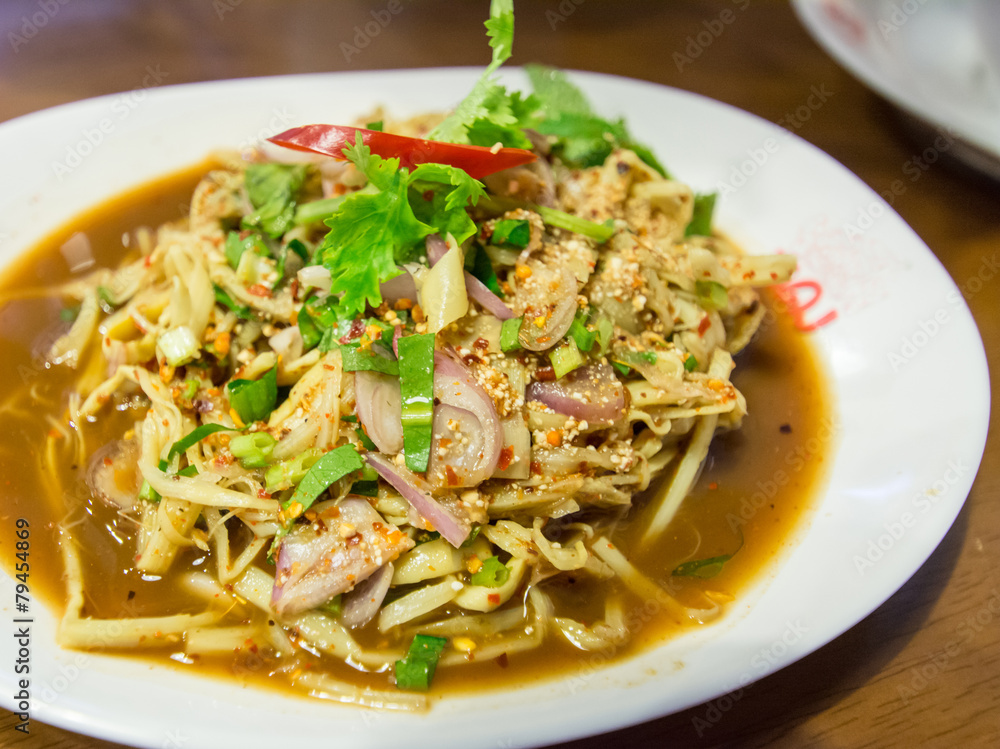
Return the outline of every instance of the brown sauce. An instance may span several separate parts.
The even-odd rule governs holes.
[[[63,299],[30,291],[70,280],[71,274],[58,249],[74,231],[89,235],[97,264],[115,267],[130,249],[136,226],[155,226],[183,215],[194,187],[208,166],[203,164],[111,199],[56,231],[0,276],[0,363],[4,428],[0,437],[0,560],[12,572],[15,561],[15,519],[26,518],[31,526],[31,596],[61,615],[65,595],[56,524],[69,521],[80,542],[85,578],[85,615],[101,618],[199,612],[204,606],[180,590],[171,579],[145,579],[132,568],[135,524],[91,498],[82,477],[86,467],[67,460],[60,468],[63,497],[49,497],[41,476],[45,438],[63,416],[75,372],[63,367],[45,367],[40,354],[68,324],[59,320]],[[775,563],[794,542],[822,479],[830,435],[827,392],[811,348],[787,316],[770,313],[749,349],[738,357],[734,383],[746,395],[749,413],[741,430],[716,436],[705,468],[662,543],[636,561],[646,574],[671,586],[681,600],[696,602],[705,590],[734,598],[775,569]],[[438,670],[432,693],[435,697],[459,690],[516,684],[573,672],[603,656],[576,650],[559,637],[549,636],[542,648],[495,661]],[[276,664],[263,653],[243,651],[234,658],[204,658],[183,666],[170,657],[183,650],[182,643],[133,654],[179,668],[193,668],[274,688],[285,682],[269,676]],[[630,656],[676,633],[677,625],[643,615],[643,602],[632,596],[625,620],[636,624],[631,643],[615,652],[615,657]],[[604,617],[599,590],[595,583],[582,578],[547,589],[555,600],[572,608],[571,615],[585,622]],[[119,435],[143,414],[126,408],[81,428],[92,449]],[[362,674],[345,665],[304,653],[298,657],[300,667],[320,666],[359,683],[385,689],[388,680],[384,674]],[[670,572],[683,561],[733,554],[720,573],[710,579],[671,577]],[[174,569],[209,569],[204,554],[194,549],[179,554]],[[624,547],[639,532],[638,523],[623,526],[613,539]],[[358,638],[366,647],[379,645],[378,631]],[[226,623],[241,621],[236,613]]]

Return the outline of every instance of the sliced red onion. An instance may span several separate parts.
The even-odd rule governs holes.
[[[396,358],[399,359],[398,344],[398,340],[402,337],[403,329],[402,325],[396,325],[394,328],[391,343],[393,353]]]
[[[523,323],[520,330],[519,341],[524,348],[533,351],[543,351],[553,347],[565,335],[572,323],[578,309],[577,298],[578,286],[576,277],[569,270],[562,268],[552,282],[536,283],[546,298],[539,298],[526,305]],[[541,327],[536,323],[539,318],[543,321]],[[555,298],[554,302],[546,301]]]
[[[470,529],[430,495],[429,488],[423,480],[403,467],[396,466],[388,457],[380,454],[369,452],[364,457],[380,476],[396,489],[433,528],[454,547],[458,548],[468,537]]]
[[[446,403],[439,403],[434,407],[433,422],[433,441],[426,475],[432,486],[455,488],[463,486],[473,486],[481,482],[477,479],[481,472],[481,464],[484,453],[484,433],[479,418],[469,410],[455,407]]]
[[[390,587],[394,571],[394,564],[390,562],[382,566],[369,577],[343,596],[343,605],[340,622],[348,627],[355,628],[363,626],[373,619],[377,613]]]
[[[429,265],[432,267],[446,254],[449,248],[446,242],[437,234],[432,234],[427,237],[425,243],[428,261]]]
[[[483,283],[469,272],[465,270],[464,279],[468,296],[477,302],[491,314],[501,320],[506,320],[514,317],[513,313],[508,306]],[[432,267],[445,255],[449,248],[439,235],[435,234],[427,237],[426,246],[428,261]]]
[[[299,524],[282,540],[276,566],[275,584],[272,593],[272,606],[280,616],[290,616],[314,608],[337,595],[349,591],[414,545],[412,540],[387,521],[363,498],[348,497],[338,502],[332,501],[314,505],[312,509],[316,514],[316,519],[308,525]]]
[[[305,288],[315,288],[328,293],[331,288],[331,278],[330,271],[325,267],[321,265],[309,265],[300,269],[297,273],[297,277],[301,286]]]
[[[401,392],[398,378],[372,371],[355,371],[355,394],[357,415],[366,432],[381,452],[391,454],[399,453],[403,447],[403,434],[401,418]]]
[[[470,444],[473,460],[471,468],[456,473],[459,483],[440,481],[441,485],[462,486],[475,486],[493,474],[497,465],[503,445],[503,431],[493,400],[482,388],[465,365],[441,351],[435,351],[434,396],[437,402],[472,414],[477,421],[482,437],[481,447],[475,446],[470,439]],[[432,470],[437,466],[430,466],[427,475],[432,477],[432,483],[437,482],[440,471]],[[431,452],[431,461],[435,460],[439,441],[435,439]],[[459,466],[452,464],[453,470]]]
[[[405,270],[398,275],[391,278],[380,285],[380,293],[383,300],[391,305],[402,299],[417,300],[417,292],[413,278],[410,273]]]
[[[133,440],[116,440],[106,444],[96,451],[90,460],[86,474],[86,482],[92,493],[114,509],[124,511],[133,510],[142,484],[142,476],[138,469],[139,445]]]
[[[513,313],[509,307],[482,282],[466,270],[465,275],[466,287],[469,297],[477,302],[488,312],[500,320],[506,320],[514,317]]]
[[[609,364],[595,363],[574,370],[555,381],[533,382],[526,388],[525,401],[538,401],[559,413],[593,423],[613,423],[621,418],[625,409],[624,388]]]

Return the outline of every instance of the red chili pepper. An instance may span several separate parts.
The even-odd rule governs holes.
[[[273,137],[269,141],[288,148],[327,155],[343,161],[343,147],[355,144],[357,132],[361,134],[363,144],[369,147],[372,153],[385,158],[399,158],[401,167],[409,169],[424,163],[439,163],[461,168],[474,178],[479,179],[502,170],[536,161],[537,156],[528,150],[516,148],[500,148],[495,151],[491,148],[426,140],[354,127],[316,124],[293,128]]]

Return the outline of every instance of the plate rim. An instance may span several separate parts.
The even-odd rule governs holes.
[[[413,75],[453,74],[472,79],[482,71],[478,68],[464,67],[460,68],[433,68],[300,74],[289,76],[267,76],[173,85],[151,93],[155,96],[183,95],[185,91],[193,89],[204,90],[209,87],[247,86],[251,88],[264,82],[268,83],[293,80],[314,81],[347,78],[370,77],[377,79],[398,74]],[[651,712],[637,704],[632,712],[621,714],[613,720],[594,718],[590,724],[582,720],[570,731],[562,730],[536,733],[535,737],[545,740],[566,740],[605,731],[612,730],[683,710],[727,693],[721,692],[705,699],[696,694],[683,703],[666,711]],[[642,80],[602,73],[568,70],[571,77],[582,83],[598,81],[614,84],[623,82],[630,86],[648,87],[697,100],[710,107],[722,107],[741,118],[749,118],[770,129],[777,128],[774,124],[736,107],[700,94]],[[862,620],[884,602],[912,576],[935,550],[964,504],[965,490],[962,500],[956,503],[954,513],[941,529],[940,535],[906,577],[898,581],[887,596],[875,595],[878,601],[858,617],[852,614],[847,618],[852,620],[832,636],[796,653],[781,663],[782,669],[826,644]],[[86,714],[54,711],[43,715],[39,720],[66,727],[79,732],[114,740],[135,741],[136,737],[125,731],[123,727],[115,727],[117,732],[96,733]],[[0,146],[6,133],[20,123],[32,124],[33,118],[83,110],[84,106],[114,98],[118,94],[108,94],[103,96],[64,104],[48,109],[26,114],[0,124]],[[793,134],[787,134],[800,147],[804,147],[839,171],[859,188],[874,199],[879,199],[874,191],[837,161],[820,149]],[[896,215],[913,242],[927,253],[929,259],[937,263],[937,268],[953,289],[957,288],[945,269],[912,229]],[[978,340],[982,371],[986,373],[986,402],[988,406],[990,397],[987,362],[984,348],[970,312],[963,302],[964,312]],[[977,460],[977,469],[984,450],[989,408],[986,408]],[[12,709],[7,693],[3,691],[0,695],[0,705]],[[4,254],[0,261],[5,266],[15,259]],[[823,493],[822,489],[815,501],[818,509]],[[827,373],[832,393],[833,378],[831,373]],[[511,745],[529,745],[521,741],[515,741]],[[974,472],[968,483],[970,488],[975,476]],[[209,681],[200,676],[193,676],[198,680]],[[513,70],[514,76],[520,75],[519,71]],[[768,675],[769,671],[756,678]],[[57,720],[46,720],[50,716]]]

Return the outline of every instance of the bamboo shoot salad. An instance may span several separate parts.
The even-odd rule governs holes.
[[[65,419],[92,498],[131,523],[135,568],[148,578],[177,577],[202,601],[199,608],[156,617],[94,618],[86,614],[81,541],[68,523],[61,537],[69,596],[58,639],[67,647],[172,647],[191,657],[240,649],[253,642],[297,688],[343,701],[412,709],[423,705],[437,669],[507,657],[563,638],[582,651],[614,651],[629,635],[624,612],[637,601],[651,601],[676,622],[704,623],[719,615],[725,602],[708,594],[686,602],[636,567],[631,553],[661,546],[719,431],[738,429],[748,405],[730,380],[734,355],[751,341],[765,312],[756,288],[788,280],[796,265],[790,255],[744,256],[712,229],[713,195],[699,195],[671,174],[621,121],[603,119],[564,73],[529,67],[533,94],[509,92],[494,76],[512,50],[512,4],[494,0],[487,25],[494,59],[468,96],[448,116],[365,120],[348,125],[302,124],[248,155],[225,155],[196,187],[186,216],[143,233],[121,266],[97,270],[63,287],[68,326],[47,352],[49,365],[78,372]],[[568,615],[551,593],[557,585],[583,578],[605,587],[588,622]],[[358,688],[324,667],[295,667],[304,651],[379,675],[383,687]],[[672,575],[710,577],[729,558],[694,556]],[[124,413],[131,420],[113,439],[89,442],[90,425]],[[624,520],[643,524],[633,551],[610,541]]]

